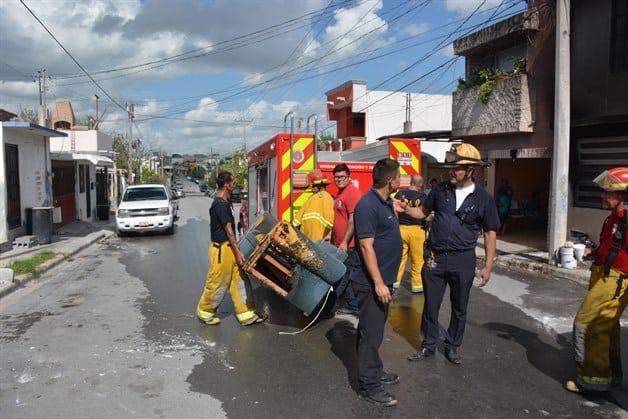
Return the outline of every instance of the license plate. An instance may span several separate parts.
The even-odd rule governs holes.
[[[138,222],[137,226],[140,227],[149,227],[150,225],[150,223],[143,221],[142,222]]]

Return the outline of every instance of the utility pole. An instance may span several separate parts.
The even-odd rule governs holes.
[[[96,105],[96,114],[95,123],[95,127],[98,127],[99,123],[99,112],[98,105],[99,97],[96,93],[95,95]]]
[[[247,125],[248,125],[254,120],[251,118],[238,117],[240,118],[236,118],[235,122],[240,123],[242,124],[243,128],[243,141],[244,149],[246,152],[247,148],[247,142],[246,131]]]
[[[567,238],[569,148],[570,130],[570,0],[556,2],[557,9],[556,14],[555,88],[554,121],[554,138],[552,158],[552,170],[550,190],[549,239],[549,264],[555,263],[553,256]]]
[[[133,151],[132,140],[132,128],[134,116],[134,106],[132,102],[127,102],[128,122],[128,148],[127,171],[127,185],[131,185],[133,183],[132,162]]]
[[[406,99],[406,120],[403,127],[403,132],[406,133],[412,132],[411,108],[411,94],[407,92]]]
[[[37,75],[34,77],[34,81],[38,83],[39,99],[38,114],[38,124],[42,126],[46,126],[46,111],[45,113],[46,103],[45,97],[46,89],[46,69],[37,71]]]

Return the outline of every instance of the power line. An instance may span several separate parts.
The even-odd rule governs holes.
[[[126,108],[117,102],[84,68],[73,56],[61,43],[38,17],[24,2],[23,0],[20,0],[21,3],[54,40],[73,61],[108,98],[115,104],[126,112]]]

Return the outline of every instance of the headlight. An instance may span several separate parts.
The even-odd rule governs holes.
[[[119,218],[124,218],[128,217],[129,213],[129,211],[124,209],[119,209],[117,214]]]
[[[159,208],[158,211],[159,215],[168,215],[170,211],[169,212],[169,207],[161,207],[163,208]]]

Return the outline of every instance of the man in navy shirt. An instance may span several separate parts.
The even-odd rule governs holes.
[[[359,315],[357,349],[359,392],[360,398],[382,406],[392,406],[397,404],[397,400],[382,388],[382,384],[393,384],[399,381],[397,374],[385,373],[379,353],[379,348],[383,340],[384,328],[388,313],[392,287],[395,282],[400,262],[402,243],[398,222],[390,196],[400,185],[399,163],[389,158],[377,161],[373,169],[373,186],[359,201],[354,212],[354,232],[360,265],[351,271],[351,280],[358,302],[358,314]]]
[[[476,260],[475,249],[479,234],[483,231],[486,254],[485,266],[476,274],[481,281],[480,286],[484,286],[489,280],[495,255],[496,243],[496,232],[501,225],[493,197],[473,181],[473,174],[476,166],[488,165],[481,160],[479,151],[470,144],[462,144],[446,154],[446,167],[450,168],[449,181],[436,185],[420,207],[411,207],[401,204],[408,215],[424,218],[434,210],[435,216],[427,242],[425,260],[422,272],[425,300],[421,325],[422,345],[418,352],[408,357],[408,361],[422,361],[434,355],[439,334],[438,315],[446,287],[450,287],[451,317],[444,344],[444,352],[447,359],[457,365],[463,363],[458,350],[462,343],[466,322],[468,301],[475,273]]]

